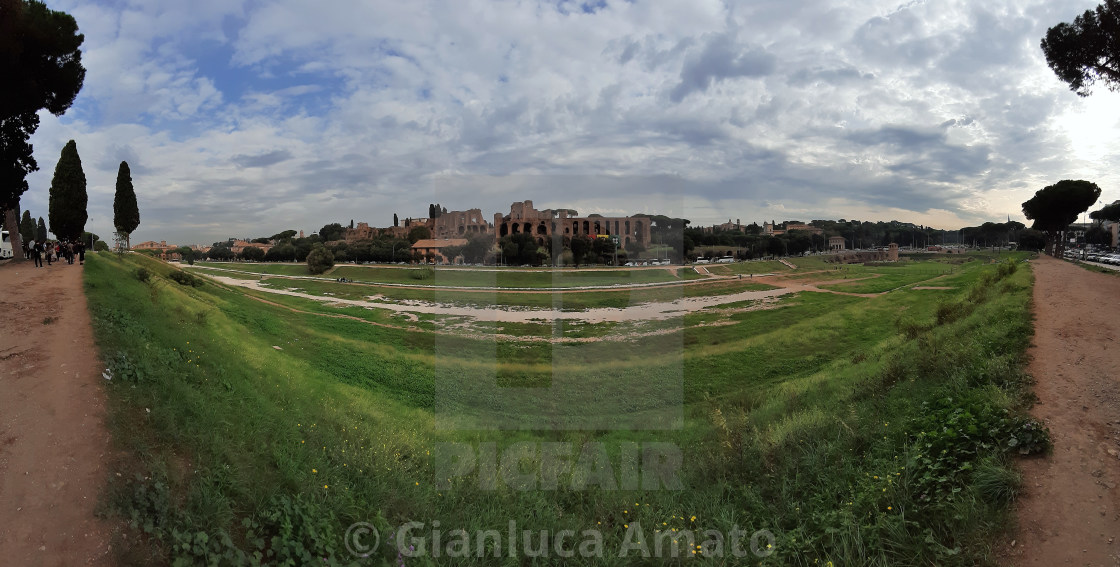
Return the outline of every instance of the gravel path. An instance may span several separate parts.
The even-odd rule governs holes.
[[[38,269],[30,261],[0,266],[1,311],[6,315],[0,339],[0,565],[29,566],[109,565],[110,530],[95,514],[95,504],[106,481],[109,438],[103,422],[105,395],[81,278],[82,266],[60,262]]]
[[[1068,262],[1044,256],[1032,264],[1036,281],[1034,288],[1035,335],[1028,353],[1031,358],[1029,370],[1037,382],[1034,388],[1040,402],[1031,412],[1049,426],[1055,446],[1052,456],[1023,460],[1024,492],[1017,505],[1018,531],[1005,548],[1005,565],[1048,567],[1063,565],[1092,566],[1120,565],[1120,480],[1120,277],[1089,271]]]

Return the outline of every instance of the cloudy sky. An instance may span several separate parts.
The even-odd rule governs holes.
[[[130,163],[141,211],[141,224],[133,238],[204,244],[233,236],[265,236],[290,228],[312,232],[328,222],[366,221],[378,227],[391,224],[392,215],[426,216],[428,203],[508,213],[511,201],[531,199],[538,208],[574,208],[581,213],[682,215],[698,226],[739,218],[744,222],[816,218],[907,221],[946,228],[1021,217],[1020,204],[1038,189],[1062,179],[1089,179],[1103,187],[1102,203],[1120,198],[1120,96],[1100,87],[1089,99],[1076,96],[1048,70],[1038,44],[1046,29],[1097,5],[1093,0],[876,1],[872,0],[519,0],[330,0],[119,0],[47,0],[48,6],[74,14],[84,38],[85,85],[72,109],[60,119],[46,114],[33,142],[41,171],[31,175],[23,206],[45,218],[50,178],[64,142],[75,138],[90,188],[90,231],[111,235],[113,189],[119,161]]]

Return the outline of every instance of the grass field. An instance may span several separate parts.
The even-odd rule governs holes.
[[[680,316],[640,339],[561,345],[433,333],[433,319],[406,324],[378,311],[330,308],[311,300],[245,292],[201,280],[196,288],[169,280],[173,267],[135,255],[96,254],[85,267],[86,288],[101,353],[111,371],[109,425],[121,457],[110,483],[106,513],[128,521],[145,542],[116,545],[122,562],[201,564],[545,564],[559,561],[531,557],[542,531],[600,532],[602,553],[565,563],[627,565],[654,562],[626,545],[677,542],[682,557],[705,556],[720,564],[741,562],[710,534],[770,532],[750,565],[993,565],[990,549],[1019,487],[1011,456],[1047,449],[1048,437],[1024,412],[1028,402],[1022,356],[1030,338],[1030,270],[1019,264],[964,263],[936,282],[949,290],[901,290],[870,298],[812,292],[786,296],[764,311],[736,311],[736,304]],[[635,447],[680,451],[679,465],[650,485],[634,469]],[[382,546],[361,562],[344,547],[344,531],[359,520],[380,529]],[[424,557],[400,557],[390,535],[409,521],[423,522],[411,543],[428,551]],[[499,532],[502,543],[470,537],[470,557],[449,558],[455,529]],[[505,532],[510,521],[533,533],[530,546],[507,553]],[[544,455],[555,450],[595,467],[548,469]],[[478,467],[448,468],[447,452],[478,459]],[[622,292],[564,293],[594,305]],[[944,266],[894,268],[902,281]],[[528,335],[558,331],[544,322],[508,330]],[[595,336],[614,331],[569,325],[562,334]],[[582,539],[577,537],[557,546],[571,551]],[[135,275],[142,268],[152,274],[146,283]],[[298,288],[307,282],[268,280]],[[356,319],[323,316],[357,313]]]
[[[552,288],[646,284],[678,281],[683,278],[699,278],[699,274],[686,275],[663,269],[620,270],[598,269],[570,270],[488,268],[480,270],[472,270],[455,267],[394,267],[339,265],[320,277],[335,279],[344,277],[358,282],[455,287],[510,288]],[[222,263],[200,262],[197,265],[247,272],[278,275],[311,276],[305,265],[258,263]]]

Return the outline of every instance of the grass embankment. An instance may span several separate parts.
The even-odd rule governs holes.
[[[317,296],[363,300],[375,295],[386,301],[421,301],[452,305],[465,305],[487,307],[501,306],[560,309],[567,311],[577,311],[595,308],[621,308],[651,302],[667,302],[684,297],[699,297],[775,289],[771,286],[746,280],[738,281],[721,280],[701,281],[683,286],[663,286],[625,290],[545,291],[526,293],[511,291],[419,288],[407,288],[358,283],[341,284],[336,282],[238,274],[231,272],[216,272],[197,270],[197,274],[219,276],[261,281],[264,285],[280,289],[289,289]],[[285,301],[274,294],[260,294],[275,301]]]
[[[684,279],[703,277],[693,271],[691,275],[678,274],[669,270],[657,268],[641,269],[596,268],[580,269],[518,269],[496,268],[471,269],[452,267],[436,267],[426,266],[404,267],[362,266],[339,264],[321,277],[335,279],[344,277],[358,282],[453,287],[506,288],[552,288],[646,284],[675,282]],[[260,263],[222,263],[200,262],[197,265],[236,271],[275,275],[310,276],[305,265]]]
[[[330,564],[354,561],[343,547],[342,532],[354,521],[369,521],[383,531],[373,564],[397,562],[390,529],[415,520],[431,553],[433,520],[441,521],[445,545],[453,528],[471,532],[471,559],[408,558],[406,563],[523,564],[527,559],[518,540],[516,557],[508,557],[504,530],[511,520],[521,529],[542,530],[603,530],[603,553],[592,564],[642,564],[640,553],[619,557],[620,546],[638,525],[651,548],[658,531],[705,546],[706,530],[771,530],[777,540],[762,565],[974,565],[989,562],[989,541],[1001,528],[1018,484],[1009,455],[1045,448],[1046,438],[1022,412],[1027,401],[1021,358],[1031,335],[1029,270],[968,264],[952,276],[959,290],[900,291],[872,299],[808,293],[784,300],[780,309],[732,314],[734,325],[690,327],[629,345],[595,344],[563,348],[431,335],[291,312],[209,283],[194,288],[168,281],[171,268],[147,258],[92,255],[84,276],[100,348],[111,370],[109,426],[124,457],[111,481],[109,510],[149,534],[145,545],[123,546],[134,563],[167,556],[190,563],[255,561]],[[474,475],[454,479],[450,489],[438,487],[432,454],[441,440],[508,447],[517,442],[601,443],[617,474],[627,442],[666,441],[682,449],[681,490],[573,489],[562,476],[559,490],[484,489]],[[675,411],[680,428],[647,432],[620,413]],[[502,532],[501,559],[474,554],[476,532],[489,529]],[[554,419],[598,418],[600,427],[558,432]],[[503,419],[532,427],[498,433],[484,427]],[[472,431],[445,430],[437,421],[481,425]],[[155,274],[147,284],[132,276],[141,266]],[[543,394],[525,386],[554,386]]]

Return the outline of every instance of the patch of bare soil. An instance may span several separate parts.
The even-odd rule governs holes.
[[[81,265],[60,263],[36,269],[30,262],[0,264],[0,311],[6,315],[0,335],[0,563],[5,565],[38,566],[109,565],[110,528],[95,515],[95,507],[105,480],[109,441],[103,420],[105,403],[101,374],[81,279]]]
[[[1064,261],[1044,257],[1032,263],[1036,280],[1033,294],[1035,327],[1029,370],[1036,380],[1035,390],[1040,402],[1031,412],[1049,426],[1055,446],[1052,456],[1023,460],[1024,494],[1017,503],[1018,531],[1003,547],[1003,563],[1016,566],[1120,566],[1120,457],[1120,278],[1091,272]]]

